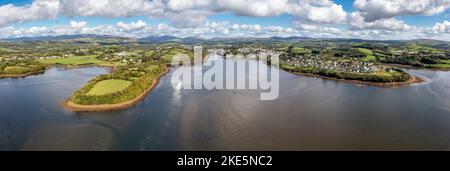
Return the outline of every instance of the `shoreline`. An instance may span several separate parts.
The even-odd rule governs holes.
[[[201,62],[198,62],[192,61],[188,64],[192,66],[193,66],[197,64],[202,64],[206,63],[209,58],[209,55],[205,55],[207,56],[203,57]],[[163,65],[166,65],[168,67],[172,67],[172,63],[166,63]]]
[[[381,83],[364,81],[356,80],[351,80],[341,79],[330,77],[328,77],[316,74],[312,74],[297,72],[291,72],[280,68],[282,70],[289,73],[308,77],[314,77],[323,79],[328,80],[333,80],[335,81],[349,83],[349,84],[362,85],[377,87],[388,88],[400,88],[409,86],[415,84],[423,83],[427,81],[417,76],[411,75],[411,79],[407,81],[401,82]]]
[[[164,72],[157,76],[153,81],[152,85],[145,91],[142,94],[135,98],[131,100],[124,102],[116,104],[112,104],[92,105],[82,105],[76,104],[70,101],[70,97],[69,99],[62,102],[61,105],[65,108],[70,110],[74,112],[102,112],[118,110],[126,109],[134,106],[139,103],[146,98],[148,94],[158,85],[161,78],[162,77],[167,74],[170,70],[168,67]]]
[[[45,69],[40,71],[27,73],[23,74],[4,74],[0,75],[0,79],[7,78],[24,78],[30,76],[43,74],[47,71],[49,67],[48,67]]]
[[[93,67],[101,67],[110,68],[112,72],[117,66],[113,65],[107,65],[97,64],[81,65],[65,65],[59,64],[55,64],[50,66],[47,68],[58,67],[56,68],[72,69],[80,68]]]
[[[45,69],[40,71],[27,73],[23,74],[4,74],[0,75],[0,79],[13,78],[24,78],[30,76],[43,74],[50,69],[55,67],[57,68],[72,69],[76,68],[93,67],[106,67],[111,69],[112,70],[113,70],[118,66],[110,65],[92,64],[88,65],[69,65],[53,64],[55,65],[50,65],[46,68]]]
[[[384,65],[397,67],[401,68],[410,69],[423,70],[440,71],[450,71],[450,68],[446,68],[432,67],[418,67],[409,65],[399,64],[386,64]]]

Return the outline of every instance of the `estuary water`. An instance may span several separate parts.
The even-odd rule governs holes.
[[[397,89],[373,87],[311,77],[300,76],[280,71],[280,88],[279,99],[272,101],[260,101],[261,90],[189,90],[173,88],[171,84],[172,71],[162,78],[158,86],[142,102],[131,108],[119,111],[96,113],[75,113],[61,107],[60,103],[91,79],[98,75],[107,73],[109,69],[100,67],[89,67],[72,69],[53,68],[42,74],[19,79],[0,79],[0,150],[450,150],[450,72],[422,70],[408,70],[428,81],[425,83]],[[258,61],[238,60],[227,60],[227,62],[249,63]],[[209,60],[222,60],[214,57]],[[227,76],[226,79],[235,79]]]

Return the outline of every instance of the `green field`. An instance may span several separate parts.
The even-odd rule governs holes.
[[[293,47],[295,48],[292,48],[292,52],[296,54],[305,53],[311,53],[311,50],[309,49],[297,47]]]
[[[141,51],[129,51],[125,52],[115,53],[117,55],[122,54],[126,56],[138,55]]]
[[[383,76],[387,77],[395,75],[397,73],[383,72],[375,72],[377,73],[373,73],[373,75],[382,76]]]
[[[145,56],[152,56],[154,52],[152,51],[147,51],[146,53],[145,51]]]
[[[362,48],[358,48],[358,51],[367,55],[363,60],[363,61],[368,62],[376,61],[377,58],[374,56],[372,50]]]
[[[433,68],[442,68],[443,69],[450,68],[450,64],[433,64],[429,65],[426,65]]]
[[[116,63],[103,61],[96,59],[97,56],[95,55],[92,55],[88,56],[78,56],[65,58],[49,59],[40,60],[40,62],[47,64],[52,64],[71,65],[88,65],[92,64],[105,65],[116,65],[114,64]]]
[[[28,69],[24,67],[20,66],[7,66],[9,67],[5,67],[3,71],[3,73],[8,74],[20,74],[27,73],[28,71]]]
[[[415,50],[423,50],[436,51],[436,49],[431,47],[427,45],[418,44],[416,43],[411,43],[413,44],[408,44],[407,47]]]
[[[280,68],[290,70],[296,69],[298,67],[294,66],[293,66],[285,64],[281,64]]]
[[[447,69],[450,68],[450,60],[440,60],[440,64],[435,64],[427,65],[428,67],[435,68]]]
[[[16,51],[8,48],[0,47],[0,52],[14,52]]]
[[[156,65],[149,65],[149,66],[145,68],[146,73],[147,72],[150,72],[158,68],[160,66]]]
[[[173,49],[169,51],[163,55],[163,60],[166,62],[172,62],[172,58],[176,55],[188,55],[191,60],[193,60],[193,52],[188,50],[179,48],[174,48],[176,49]]]
[[[446,64],[450,64],[450,60],[442,60],[439,62]]]
[[[99,96],[114,93],[125,89],[130,86],[132,82],[123,80],[112,79],[110,80],[105,80],[97,83],[86,95],[95,96],[93,95]]]

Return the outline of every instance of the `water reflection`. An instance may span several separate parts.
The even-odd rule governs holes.
[[[0,109],[0,150],[382,150],[445,150],[449,149],[450,127],[450,73],[421,70],[408,71],[427,79],[428,83],[397,89],[363,86],[316,78],[299,76],[280,71],[280,97],[274,101],[260,101],[260,90],[189,90],[172,87],[171,82],[172,71],[162,78],[160,83],[144,101],[127,110],[102,113],[74,113],[61,108],[59,103],[94,77],[109,72],[106,68],[91,67],[72,69],[53,68],[42,75],[33,76],[22,79],[0,79]],[[236,62],[247,62],[249,66],[256,61],[240,60]],[[209,62],[222,59],[211,57]],[[258,81],[255,79],[246,77],[247,81]],[[203,72],[210,68],[206,67]]]

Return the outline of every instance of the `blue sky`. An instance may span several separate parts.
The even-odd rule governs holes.
[[[161,34],[172,34],[180,36],[191,36],[190,33],[202,36],[230,36],[249,35],[284,36],[337,37],[357,37],[372,39],[395,36],[399,39],[421,38],[425,36],[448,39],[450,14],[449,10],[450,4],[447,0],[380,0],[375,4],[376,0],[320,0],[316,1],[308,0],[243,0],[239,1],[197,0],[117,0],[102,4],[94,0],[0,0],[0,13],[11,13],[4,16],[0,15],[0,29],[6,30],[0,37],[36,36],[49,33],[72,34],[90,32],[96,33],[95,27],[109,28],[112,33],[102,32],[102,34],[121,34],[138,37]],[[393,5],[397,11],[387,10]],[[70,25],[73,30],[68,30]],[[157,26],[161,30],[155,30]],[[31,27],[36,29],[30,31]]]

